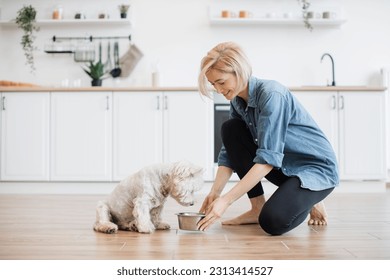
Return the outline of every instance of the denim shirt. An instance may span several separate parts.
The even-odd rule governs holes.
[[[253,163],[268,164],[281,170],[285,175],[298,177],[303,188],[317,191],[335,187],[339,184],[338,166],[336,156],[330,143],[324,134],[309,114],[287,88],[275,81],[258,79],[252,76],[249,81],[249,95],[248,104],[240,97],[236,97],[231,101],[230,112],[230,118],[238,118],[245,122],[258,148]],[[222,146],[218,159],[218,165],[233,168],[230,163],[225,148]]]

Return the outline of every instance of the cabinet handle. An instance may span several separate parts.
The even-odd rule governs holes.
[[[332,96],[331,105],[331,109],[334,110],[336,109],[336,96],[334,95]]]
[[[339,98],[340,102],[339,103],[339,109],[342,110],[344,109],[344,97],[341,95]]]
[[[106,110],[108,111],[110,109],[109,102],[109,96],[106,96]]]
[[[5,111],[6,110],[5,103],[5,96],[3,96],[2,99],[2,110]]]
[[[159,110],[160,110],[160,96],[157,96],[156,98],[157,102],[156,106],[157,104],[156,109]]]
[[[164,110],[167,110],[168,108],[168,97],[166,96],[164,96]]]

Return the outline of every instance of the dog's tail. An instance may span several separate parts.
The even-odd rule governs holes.
[[[94,225],[94,230],[99,232],[111,234],[111,233],[115,233],[118,231],[118,227],[116,224],[112,223],[112,218],[111,216],[109,207],[105,201],[99,201],[97,205],[96,212],[96,221]]]

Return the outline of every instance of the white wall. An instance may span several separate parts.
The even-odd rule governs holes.
[[[40,50],[35,53],[37,70],[34,76],[28,71],[19,42],[21,33],[16,27],[0,27],[0,80],[13,80],[37,83],[42,85],[59,86],[63,79],[75,80],[82,78],[82,86],[88,86],[90,82],[89,78],[81,69],[80,64],[75,63],[71,55],[49,55],[43,52],[44,44],[50,42],[51,36],[79,36],[88,35],[99,36],[132,34],[133,42],[146,54],[132,76],[126,79],[105,80],[104,85],[115,85],[126,86],[151,84],[151,72],[153,63],[159,60],[163,78],[163,85],[172,86],[196,86],[199,62],[209,49],[219,42],[229,40],[235,41],[243,46],[252,62],[254,74],[260,77],[278,80],[289,86],[323,84],[330,79],[330,61],[320,62],[321,55],[325,52],[331,53],[335,59],[336,71],[336,82],[340,85],[379,85],[379,72],[382,67],[390,68],[390,37],[388,31],[390,24],[390,1],[386,0],[365,1],[361,0],[312,0],[313,8],[329,5],[342,7],[348,21],[339,28],[316,28],[311,32],[300,26],[230,26],[224,27],[210,26],[208,20],[209,7],[218,5],[222,6],[237,5],[238,1],[226,0],[108,0],[59,1],[39,0],[0,0],[2,21],[15,18],[17,10],[25,4],[31,4],[38,9],[38,18],[49,18],[55,3],[61,3],[65,11],[65,17],[72,18],[75,12],[83,10],[90,18],[103,11],[110,13],[111,18],[119,17],[117,6],[123,2],[131,3],[133,24],[132,31],[128,27],[108,28],[102,27],[56,26],[43,26],[37,36],[36,45]],[[257,9],[289,9],[299,13],[299,6],[296,0],[243,0],[239,2],[242,7],[253,7]],[[120,47],[122,54],[128,46],[128,42],[122,41]]]

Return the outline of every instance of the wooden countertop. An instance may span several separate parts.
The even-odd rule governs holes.
[[[9,86],[7,87],[0,87],[0,92],[55,92],[59,91],[64,92],[77,92],[100,91],[130,92],[143,91],[198,91],[198,87],[41,87],[37,86],[33,87]],[[290,90],[294,92],[299,91],[384,91],[388,88],[379,86],[299,86],[295,87],[289,87]]]
[[[290,91],[384,91],[388,88],[380,86],[299,86],[297,87],[289,87]]]
[[[47,91],[50,92],[56,92],[60,91],[63,92],[65,91],[72,92],[99,91],[114,91],[118,92],[131,91],[198,91],[197,87],[41,87],[37,86],[33,87],[16,87],[10,86],[8,87],[0,87],[0,92],[43,92]]]

